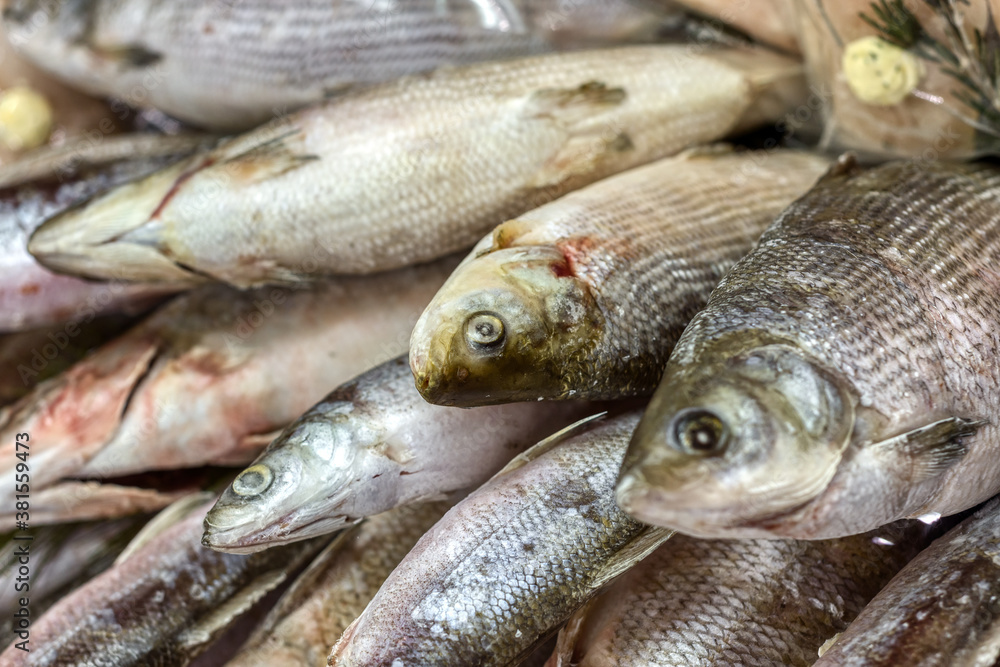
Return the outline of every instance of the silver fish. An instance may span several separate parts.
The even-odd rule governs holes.
[[[453,505],[454,501],[435,501],[404,506],[368,519],[340,535],[321,553],[283,596],[238,656],[228,663],[226,667],[295,667],[324,664],[331,647],[354,619],[358,617],[392,571],[420,538]]]
[[[110,276],[112,282],[95,283],[52,273],[27,252],[28,238],[46,219],[101,192],[150,174],[188,155],[205,142],[204,138],[125,136],[107,138],[93,146],[76,146],[31,156],[0,170],[0,332],[20,331],[70,321],[72,327],[66,336],[102,313],[121,311],[141,312],[174,290],[166,286],[128,286]],[[124,153],[131,157],[109,165],[100,163]]]
[[[137,280],[188,284],[213,279],[240,286],[314,279],[324,273],[348,274],[380,271],[429,260],[471,246],[495,225],[572,190],[630,168],[771,120],[805,96],[800,63],[768,52],[706,47],[693,53],[686,45],[663,45],[558,54],[444,70],[375,87],[284,117],[135,183],[123,186],[48,221],[34,233],[28,248],[46,267],[95,278],[114,276]]]
[[[207,4],[194,0],[99,0],[83,3],[70,0],[8,0],[3,19],[14,46],[28,59],[90,93],[115,97],[134,106],[153,106],[195,124],[223,130],[246,129],[280,112],[318,101],[353,85],[377,83],[440,67],[540,53],[561,48],[652,37],[659,25],[677,15],[676,10],[656,11],[625,0],[504,0],[486,3],[472,0],[415,0],[379,2],[352,0],[245,0]]]
[[[1000,500],[992,500],[971,517],[942,537],[914,559],[882,590],[815,665],[819,667],[888,667],[892,665],[911,665],[923,667],[993,667],[1000,658]]]
[[[893,524],[866,534],[826,541],[766,540],[701,540],[678,534],[614,583],[569,622],[547,667],[647,667],[658,665],[693,667],[728,667],[734,665],[752,665],[756,667],[809,667],[815,662],[818,650],[829,638],[844,630],[889,579],[928,542],[932,532],[926,525],[916,521]]]
[[[393,572],[360,617],[349,627],[331,653],[329,664],[333,667],[410,665],[463,666],[516,665],[606,583],[641,560],[672,534],[628,519],[614,504],[612,492],[616,471],[639,414],[631,413],[616,418],[560,443],[563,435],[552,437],[514,460],[506,469],[447,513],[421,540]]]
[[[237,477],[206,518],[204,544],[218,550],[245,553],[338,530],[355,521],[396,507],[483,483],[518,454],[554,430],[596,410],[591,403],[554,405],[535,402],[458,411],[429,404],[416,391],[405,355],[381,365],[342,385],[288,427],[251,466]]]
[[[0,667],[103,667],[150,666],[169,667],[186,665],[271,590],[280,585],[290,573],[324,545],[320,541],[306,542],[248,557],[229,555],[205,549],[200,545],[201,525],[207,504],[163,532],[132,555],[59,602],[31,625],[27,654],[13,645],[0,655]]]
[[[479,243],[432,300],[411,335],[410,358],[417,386],[424,398],[439,404],[468,406],[536,399],[602,399],[651,394],[657,385],[673,344],[729,268],[746,253],[778,213],[815,183],[829,165],[829,159],[805,152],[783,150],[734,152],[726,145],[694,149],[595,183],[502,224]]]
[[[628,452],[616,496],[622,508],[643,520],[705,537],[788,537],[816,539],[861,533],[898,519],[950,515],[974,506],[1000,492],[1000,459],[996,455],[1000,417],[1000,219],[1000,169],[986,164],[965,165],[940,162],[896,162],[865,170],[846,158],[775,221],[752,252],[732,269],[682,335]]]
[[[33,501],[48,487],[66,478],[105,479],[144,471],[248,463],[279,431],[321,397],[332,386],[405,350],[411,326],[458,260],[447,258],[434,264],[380,275],[318,284],[308,290],[270,288],[241,293],[218,285],[180,297],[119,338],[72,367],[62,375],[40,384],[30,395],[0,413],[2,495],[13,509],[14,433],[30,433]],[[70,503],[63,512],[79,510]]]

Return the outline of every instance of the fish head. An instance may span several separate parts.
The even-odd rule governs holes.
[[[333,532],[355,521],[339,510],[339,502],[349,495],[352,482],[357,479],[355,468],[364,446],[379,439],[376,433],[359,427],[358,420],[352,418],[350,402],[340,402],[331,410],[329,404],[322,404],[327,410],[322,414],[308,413],[285,430],[254,463],[237,476],[206,516],[203,544],[217,550],[235,553],[251,553],[280,544],[285,544]]]
[[[472,406],[566,397],[569,390],[565,380],[567,366],[586,356],[600,327],[590,291],[584,282],[566,270],[566,258],[559,249],[551,246],[525,246],[489,251],[460,265],[425,310],[413,330],[410,346],[410,362],[417,389],[428,402],[445,405]]]
[[[670,364],[630,444],[616,491],[619,505],[628,513],[645,522],[665,526],[703,536],[724,536],[729,530],[760,525],[795,510],[817,497],[830,483],[854,428],[854,399],[835,373],[790,344],[766,341],[741,350],[723,340],[691,364]]]

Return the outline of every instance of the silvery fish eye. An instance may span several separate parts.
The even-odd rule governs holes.
[[[503,322],[497,315],[487,312],[481,312],[473,315],[467,320],[465,336],[468,343],[475,350],[494,350],[503,344],[506,334]]]
[[[245,470],[233,481],[232,486],[233,491],[241,496],[254,496],[264,492],[270,485],[273,479],[273,475],[268,467],[262,464],[257,464]]]
[[[670,428],[673,442],[675,447],[687,453],[705,455],[717,455],[725,451],[728,439],[728,430],[722,420],[714,413],[708,410],[700,408],[692,408],[680,412],[673,420]]]

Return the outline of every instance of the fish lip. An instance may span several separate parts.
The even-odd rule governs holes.
[[[221,529],[210,522],[211,511],[204,519],[204,531],[201,541],[203,546],[225,553],[250,554],[265,550],[269,548],[305,540],[316,535],[300,535],[309,527],[322,522],[336,522],[336,526],[327,532],[332,533],[356,521],[345,515],[321,515],[306,523],[298,525],[290,530],[282,530],[280,526],[289,524],[298,511],[293,510],[271,522],[263,529],[246,532],[249,522],[239,524]]]

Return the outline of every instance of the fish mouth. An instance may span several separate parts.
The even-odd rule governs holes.
[[[41,264],[55,272],[101,280],[164,282],[186,284],[205,282],[206,278],[184,267],[162,253],[157,246],[162,223],[156,218],[178,187],[200,166],[187,160],[182,161],[138,181],[124,185],[68,209],[46,221],[33,233],[28,243],[28,250]]]
[[[253,554],[269,548],[284,545],[335,532],[359,521],[343,515],[327,516],[317,516],[312,521],[296,524],[294,528],[290,528],[298,513],[293,510],[262,529],[254,529],[249,522],[226,526],[214,524],[212,520],[212,511],[207,514],[204,521],[204,533],[201,541],[202,545],[219,552],[239,554]]]

